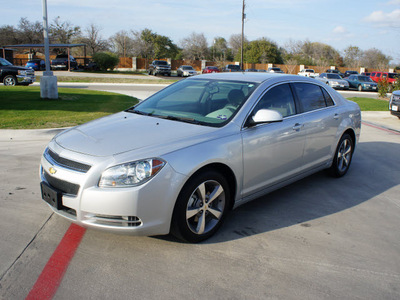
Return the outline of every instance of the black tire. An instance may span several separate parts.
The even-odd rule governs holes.
[[[358,87],[358,91],[360,91],[361,93],[362,89],[362,85],[359,85]]]
[[[354,150],[354,142],[352,138],[349,134],[345,133],[341,138],[336,149],[332,164],[332,165],[329,169],[329,173],[334,177],[338,178],[344,176],[347,172],[350,166]]]
[[[6,86],[13,86],[17,85],[17,80],[16,76],[12,75],[8,75],[3,78],[3,84]]]
[[[212,170],[207,170],[196,175],[187,182],[182,189],[178,197],[174,210],[171,226],[171,233],[177,238],[190,243],[197,243],[211,237],[221,226],[226,215],[230,200],[230,194],[229,185],[224,176],[217,172]],[[214,195],[215,197],[208,198]]]

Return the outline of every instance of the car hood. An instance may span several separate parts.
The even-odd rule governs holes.
[[[13,66],[3,66],[2,69],[5,70],[9,69],[10,70],[32,70],[29,68],[17,66],[11,65]]]
[[[55,142],[64,148],[68,150],[93,156],[108,156],[115,155],[134,150],[159,149],[163,148],[165,153],[185,144],[191,144],[208,138],[210,133],[215,132],[218,128],[197,125],[176,121],[162,119],[154,117],[143,116],[125,112],[121,112],[111,116],[106,117],[75,127],[63,132],[55,137]]]

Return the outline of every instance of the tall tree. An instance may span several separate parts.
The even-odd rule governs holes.
[[[208,46],[207,41],[204,34],[202,33],[198,34],[194,32],[191,35],[183,39],[181,45],[182,43],[183,53],[183,57],[187,59],[198,60],[206,59],[206,58],[208,54]]]
[[[50,24],[49,28],[50,38],[52,43],[59,43],[66,44],[71,43],[73,39],[77,37],[81,34],[81,30],[79,26],[74,26],[68,21],[61,21],[61,17],[58,17],[54,19],[52,24]]]
[[[357,68],[361,66],[361,57],[362,59],[363,52],[359,47],[355,46],[348,46],[344,51],[344,61],[345,65],[349,67],[353,67]]]
[[[253,41],[247,44],[244,50],[244,61],[248,63],[265,63],[282,64],[283,62],[282,56],[277,44],[271,41],[266,38],[261,38],[261,39]],[[240,57],[240,51],[235,57],[238,61]]]
[[[133,50],[135,46],[135,42],[131,34],[123,30],[121,30],[113,35],[110,39],[110,44],[111,42],[114,52],[119,56],[127,57],[132,56],[134,56]]]
[[[361,61],[362,66],[364,66],[368,68],[385,69],[388,67],[389,63],[392,58],[391,57],[384,54],[379,50],[375,48],[373,48],[368,50],[364,51],[362,56]]]
[[[100,34],[101,28],[95,24],[91,23],[88,27],[85,28],[84,33],[81,37],[77,39],[78,42],[83,43],[87,45],[88,53],[86,54],[91,55],[95,53],[108,50],[110,46],[107,40],[103,39],[101,35]]]

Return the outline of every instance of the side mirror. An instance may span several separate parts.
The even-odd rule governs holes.
[[[282,114],[277,111],[268,109],[260,109],[260,110],[256,112],[256,114],[249,118],[248,122],[247,122],[249,127],[254,126],[258,124],[268,123],[281,122],[283,121],[283,117]]]

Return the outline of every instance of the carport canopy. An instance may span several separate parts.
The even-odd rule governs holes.
[[[70,49],[76,47],[84,47],[84,59],[86,63],[86,44],[51,44],[50,43],[49,48],[66,48],[68,53],[68,68],[70,71]],[[5,48],[22,48],[26,49],[43,48],[45,47],[44,44],[21,44],[17,45],[8,45],[2,46],[3,48],[3,57],[5,57]]]

